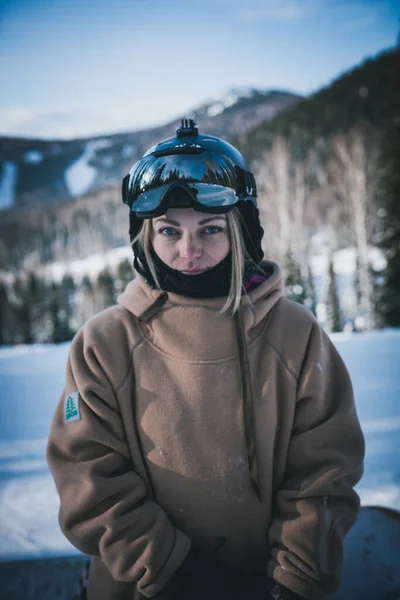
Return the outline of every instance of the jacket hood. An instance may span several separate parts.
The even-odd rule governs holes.
[[[128,284],[125,290],[118,298],[118,304],[138,318],[155,303],[160,300],[161,295],[165,295],[165,301],[161,303],[165,309],[181,307],[203,307],[215,313],[221,310],[226,301],[226,297],[200,299],[193,298],[170,292],[166,293],[161,291],[152,289],[146,282],[143,276],[135,271],[135,279]],[[269,260],[263,260],[260,264],[263,269],[270,274],[267,280],[249,293],[242,296],[241,304],[244,329],[246,333],[259,324],[271,310],[283,294],[283,282],[282,269],[276,262]]]

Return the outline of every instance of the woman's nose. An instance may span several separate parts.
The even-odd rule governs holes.
[[[181,257],[187,259],[199,258],[202,253],[202,248],[200,243],[196,240],[194,236],[188,235],[183,235],[180,241],[179,252]]]

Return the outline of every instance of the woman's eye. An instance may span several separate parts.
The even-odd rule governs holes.
[[[203,233],[210,234],[214,234],[222,231],[222,228],[217,226],[209,226],[203,230]]]
[[[157,232],[159,233],[166,236],[173,236],[178,234],[178,233],[174,228],[170,227],[166,227],[161,229]]]

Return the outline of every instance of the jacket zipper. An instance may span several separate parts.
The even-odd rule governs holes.
[[[332,524],[332,517],[328,501],[328,496],[322,496],[322,503],[319,530],[318,549],[319,565],[320,571],[324,574],[328,574],[331,572],[331,568],[330,536]]]

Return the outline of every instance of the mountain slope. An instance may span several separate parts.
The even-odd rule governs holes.
[[[399,92],[400,70],[400,48],[396,48],[365,60],[362,64],[348,71],[336,79],[329,85],[307,98],[302,99],[294,105],[280,112],[271,122],[262,124],[235,140],[250,162],[257,158],[260,152],[269,145],[273,137],[278,134],[309,147],[319,136],[324,138],[341,131],[345,132],[357,125],[366,126],[373,129],[382,129],[389,120],[395,118],[400,119],[400,99]]]
[[[11,138],[0,138],[0,210],[8,210],[32,207],[36,205],[55,204],[66,199],[82,195],[112,185],[119,186],[122,177],[139,156],[154,143],[172,135],[180,122],[177,120],[159,127],[129,133],[68,141],[55,140],[51,141]],[[281,91],[263,91],[242,88],[229,90],[226,94],[189,112],[196,119],[201,130],[230,139],[235,136],[243,134],[260,123],[273,118],[279,111],[299,100],[299,95]]]

